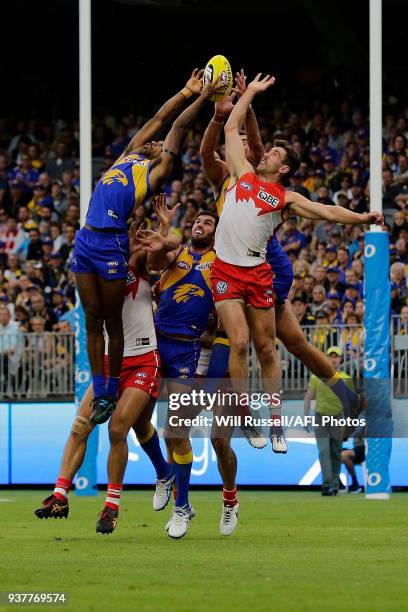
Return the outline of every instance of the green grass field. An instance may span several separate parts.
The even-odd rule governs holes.
[[[110,536],[95,534],[95,522],[104,498],[78,498],[71,494],[70,517],[66,520],[37,520],[32,513],[48,492],[0,491],[0,591],[66,591],[69,595],[69,609],[102,611],[135,610],[147,611],[268,610],[290,611],[327,610],[408,610],[408,494],[394,494],[389,502],[366,501],[362,495],[323,499],[318,493],[292,492],[240,492],[240,523],[233,537],[223,539],[219,534],[220,494],[216,492],[192,492],[191,499],[197,514],[185,539],[172,541],[163,530],[170,511],[152,512],[150,492],[124,492],[117,530]]]

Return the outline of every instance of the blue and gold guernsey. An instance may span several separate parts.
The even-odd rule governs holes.
[[[91,197],[86,219],[86,223],[93,227],[100,229],[116,229],[120,231],[126,230],[127,222],[135,208],[151,195],[149,177],[151,162],[142,155],[135,153],[130,153],[115,163],[100,179]]]
[[[158,308],[155,314],[155,323],[157,331],[167,334],[180,335],[198,339],[206,329],[209,317],[214,307],[210,282],[210,273],[211,265],[215,258],[215,252],[212,250],[202,255],[193,253],[189,246],[183,246],[180,250],[176,259],[167,270],[163,273],[159,282],[159,292],[160,296]]]

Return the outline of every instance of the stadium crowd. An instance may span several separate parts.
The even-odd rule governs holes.
[[[70,270],[70,261],[80,217],[79,192],[80,188],[78,122],[68,125],[65,121],[21,120],[14,121],[0,120],[0,339],[17,333],[67,331],[71,329],[67,314],[74,306],[75,296],[73,275]],[[287,138],[300,153],[302,162],[298,171],[289,181],[288,187],[315,201],[345,207],[358,212],[367,211],[369,204],[369,156],[367,115],[346,100],[338,104],[323,104],[293,112],[282,110],[259,114],[260,131],[267,150],[271,147],[274,138]],[[292,262],[295,276],[290,296],[297,317],[303,325],[361,324],[364,316],[362,289],[364,271],[363,228],[341,226],[327,222],[314,222],[291,217],[281,230],[279,237]],[[385,113],[383,132],[383,203],[389,235],[392,290],[392,314],[400,314],[408,320],[408,109]],[[184,144],[183,153],[166,188],[169,204],[181,202],[174,228],[184,242],[189,239],[194,218],[199,210],[216,210],[211,190],[202,172],[199,151],[205,124],[201,119],[190,132]],[[118,120],[110,116],[94,118],[92,147],[96,182],[121,153],[145,119],[130,113]],[[150,227],[157,227],[150,200],[136,210],[136,216]],[[10,352],[10,344],[2,340],[0,352],[5,360]],[[358,343],[362,340],[357,332],[350,343]],[[218,151],[223,154],[222,143]]]

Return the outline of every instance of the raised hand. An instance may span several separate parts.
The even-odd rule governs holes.
[[[246,83],[247,76],[245,74],[243,69],[241,69],[241,71],[236,73],[235,81],[235,85],[233,89],[233,91],[239,96],[237,97],[241,97],[245,92],[247,88]]]
[[[253,91],[255,94],[260,93],[265,91],[271,86],[275,83],[275,77],[268,74],[263,78],[261,80],[261,74],[263,73],[258,73],[254,80],[248,85],[247,89]]]
[[[205,70],[201,69],[195,68],[185,86],[188,89],[193,93],[199,95],[201,92],[203,87],[202,76]]]
[[[216,93],[218,89],[222,86],[221,79],[221,74],[214,83],[209,82],[208,84],[203,86],[202,92],[201,92],[203,96],[210,98],[212,95]]]
[[[139,229],[135,235],[135,239],[140,245],[144,251],[153,252],[161,251],[164,247],[166,243],[166,238],[159,233],[151,230],[143,229]]]
[[[370,212],[365,214],[365,223],[374,225],[383,226],[384,224],[384,216],[381,212],[377,211],[373,212]]]
[[[222,116],[225,118],[229,116],[233,109],[233,102],[235,95],[230,95],[215,103],[215,111],[216,115]]]
[[[159,221],[163,226],[171,226],[174,219],[177,211],[181,204],[179,203],[175,205],[172,209],[169,209],[166,204],[166,194],[162,193],[157,195],[153,202],[153,207]]]

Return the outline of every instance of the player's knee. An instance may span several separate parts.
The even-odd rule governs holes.
[[[76,437],[78,436],[83,437],[88,437],[93,428],[93,426],[89,420],[89,419],[83,417],[79,415],[74,419],[71,430],[71,434]]]
[[[230,447],[230,443],[229,439],[223,438],[211,438],[211,443],[214,450],[217,456],[222,456],[228,451]]]
[[[88,332],[102,332],[104,320],[101,314],[92,309],[85,309],[85,314],[86,328]]]
[[[236,338],[238,339],[231,340],[230,343],[230,347],[231,353],[233,353],[239,358],[246,358],[248,351],[249,346],[249,342],[247,338]]]
[[[258,346],[257,353],[258,358],[261,365],[265,365],[273,363],[277,360],[277,356],[275,346],[273,341],[265,341]]]
[[[110,422],[109,427],[109,439],[111,444],[120,443],[126,441],[128,433],[128,428],[124,422],[118,420],[114,423]]]

